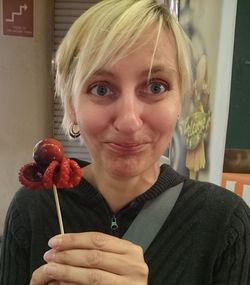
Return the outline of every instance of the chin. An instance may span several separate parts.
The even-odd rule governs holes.
[[[140,159],[132,157],[133,158],[125,158],[127,159],[121,158],[117,158],[114,162],[113,160],[112,165],[107,165],[105,166],[109,168],[108,171],[113,175],[118,177],[122,177],[126,178],[139,176],[140,175],[147,171],[150,167],[150,165],[155,165],[154,161],[151,162],[144,157],[140,158]]]

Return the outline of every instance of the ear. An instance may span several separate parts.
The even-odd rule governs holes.
[[[178,113],[177,117],[178,121],[181,117],[182,115],[182,109],[183,111],[182,104],[180,104],[178,108],[178,110],[177,115]]]
[[[67,109],[71,122],[76,123],[77,119],[76,121],[76,114],[75,109],[73,105],[72,98],[70,98],[68,104]]]

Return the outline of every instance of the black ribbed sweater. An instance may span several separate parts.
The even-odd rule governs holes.
[[[59,191],[65,231],[70,232],[99,231],[115,235],[121,237],[127,229],[146,201],[153,199],[171,187],[184,180],[184,185],[180,195],[174,207],[162,228],[146,252],[145,259],[149,267],[149,285],[223,285],[250,285],[250,209],[241,198],[229,191],[212,184],[195,181],[182,177],[168,166],[163,165],[157,182],[146,192],[127,205],[117,213],[113,214],[102,197],[84,178],[76,188]],[[0,281],[0,285],[28,285],[33,270],[43,264],[43,253],[48,250],[47,242],[49,238],[59,233],[57,218],[52,192],[50,190],[32,191],[22,188],[16,194],[10,206],[7,214],[2,248]],[[115,230],[111,230],[111,221],[115,218],[119,228]]]

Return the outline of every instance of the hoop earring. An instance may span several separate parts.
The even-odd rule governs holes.
[[[76,128],[77,124],[75,123],[74,123],[70,126],[69,131],[69,133],[70,137],[74,138],[74,139],[80,136],[80,132],[79,128],[77,131]]]

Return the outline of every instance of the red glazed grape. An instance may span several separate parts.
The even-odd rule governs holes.
[[[56,161],[61,162],[64,156],[64,152],[62,144],[58,141],[52,138],[48,138],[40,141],[35,145],[33,152],[33,158],[35,161],[42,169],[46,169],[51,162],[55,160]]]
[[[33,158],[35,162],[27,164],[22,167],[19,172],[19,180],[23,185],[32,190],[41,189],[52,188],[54,184],[57,188],[71,188],[79,184],[81,179],[82,174],[80,166],[73,160],[64,157],[64,152],[62,144],[55,139],[51,138],[47,138],[40,141],[35,145],[33,152]]]

